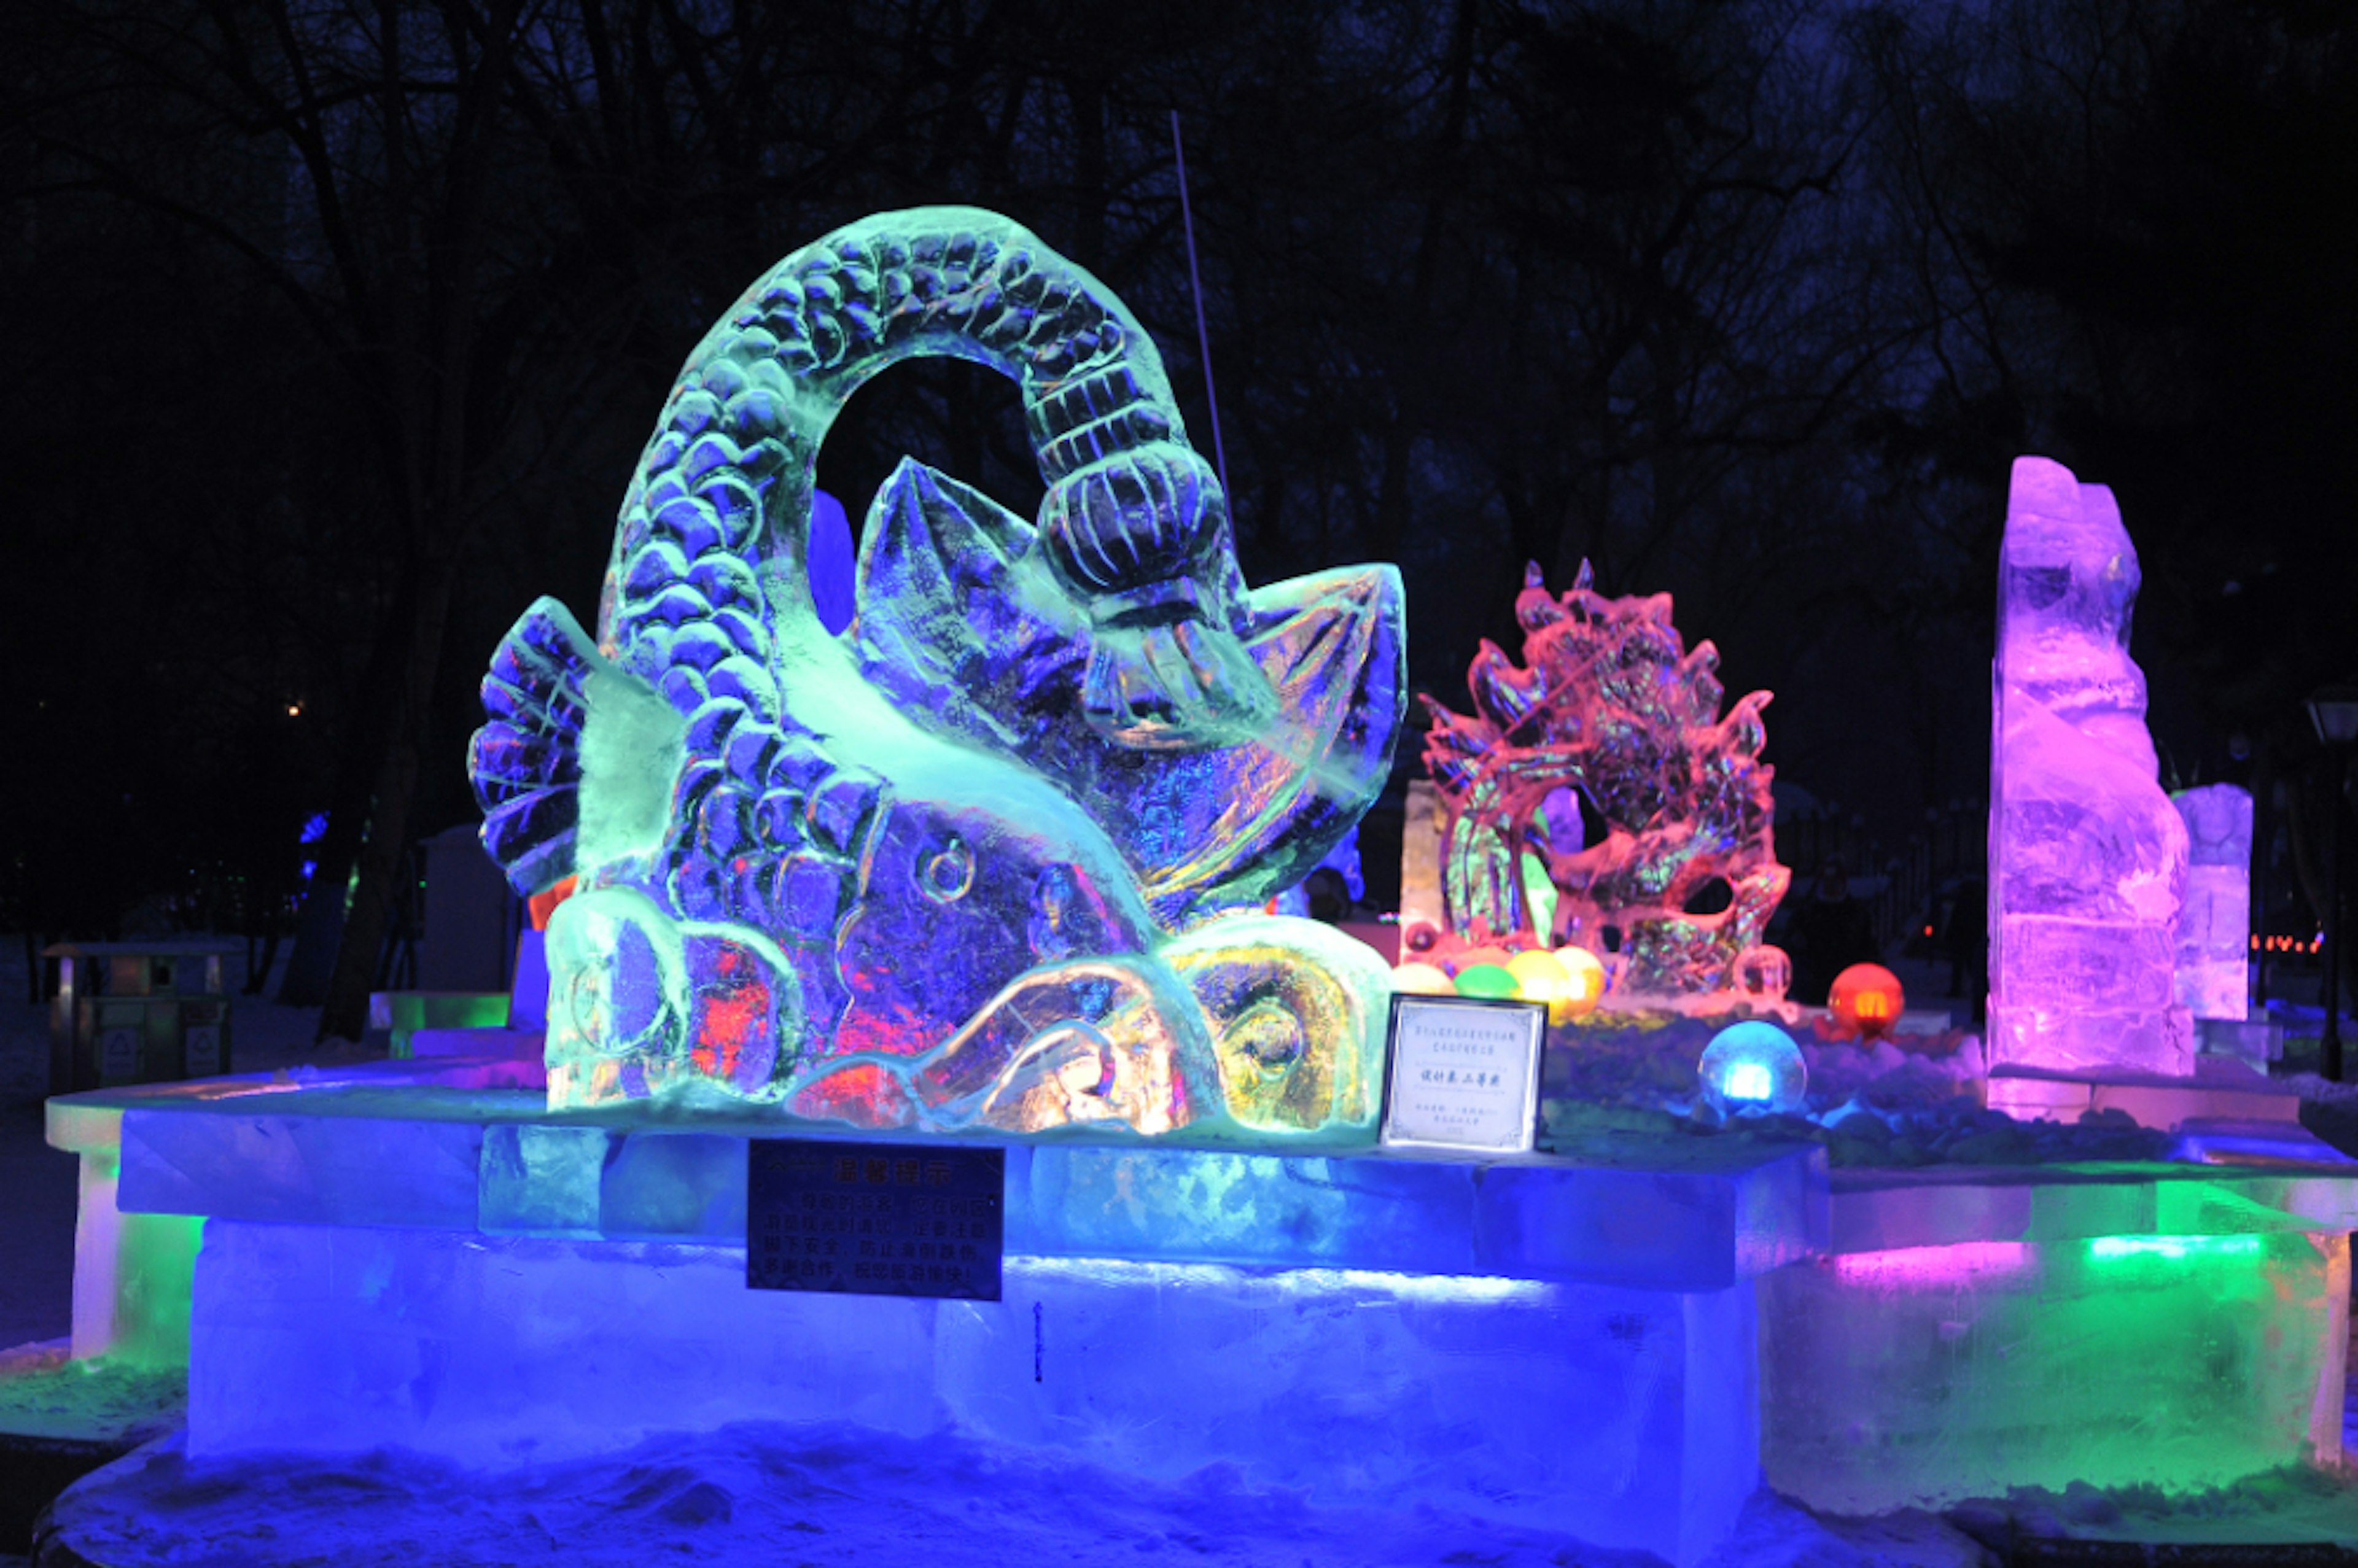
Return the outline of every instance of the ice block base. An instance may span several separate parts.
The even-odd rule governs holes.
[[[1767,1275],[1760,1283],[1764,1469],[1770,1486],[1819,1510],[1863,1514],[2005,1495],[2010,1487],[2154,1485],[2169,1493],[2223,1485],[2280,1465],[2340,1463],[2348,1325],[2349,1238],[2358,1180],[2320,1169],[2106,1166],[1997,1172],[1836,1173],[1830,1255]]]
[[[999,1303],[747,1291],[742,1249],[212,1222],[198,1268],[188,1452],[198,1460],[265,1450],[349,1454],[389,1444],[485,1470],[611,1453],[665,1431],[709,1432],[737,1421],[840,1422],[918,1438],[951,1431],[1087,1457],[1111,1469],[1164,1482],[1226,1463],[1254,1485],[1298,1487],[1326,1507],[1433,1504],[1694,1563],[1724,1538],[1758,1479],[1754,1297],[1749,1284],[1691,1294],[1491,1279],[1011,1257]]]
[[[1296,1488],[1322,1506],[1445,1509],[1693,1563],[1724,1541],[1760,1476],[1755,1278],[1825,1245],[1825,1159],[1815,1146],[1688,1137],[1602,1141],[1580,1157],[1410,1158],[1362,1149],[1245,1150],[1063,1139],[1007,1146],[1004,1299],[993,1303],[750,1291],[745,1284],[748,1139],[841,1130],[548,1112],[529,1091],[360,1078],[312,1087],[252,1081],[194,1097],[118,1096],[122,1212],[204,1217],[189,1305],[189,1456],[197,1463],[273,1452],[330,1459],[389,1446],[486,1471],[613,1454],[661,1433],[709,1433],[737,1422],[843,1422],[917,1440],[959,1432],[1167,1482],[1225,1464],[1252,1485]]]

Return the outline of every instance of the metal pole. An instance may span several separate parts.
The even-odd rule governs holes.
[[[2342,1045],[2339,1027],[2339,956],[2342,942],[2340,823],[2348,763],[2339,749],[2332,752],[2333,772],[2329,801],[2327,848],[2329,860],[2328,896],[2323,923],[2323,1029],[2320,1038],[2320,1073],[2327,1081],[2340,1082],[2342,1075]]]
[[[1174,108],[1170,114],[1176,170],[1199,341],[1199,353],[1204,374],[1217,468],[1224,496],[1230,496],[1208,341],[1208,335],[1200,279],[1178,113]],[[1233,518],[1234,501],[1231,496],[1228,503]]]

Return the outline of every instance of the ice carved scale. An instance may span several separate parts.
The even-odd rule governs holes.
[[[702,1098],[884,1127],[1027,1132],[1081,1121],[1244,1138],[1370,1130],[1387,983],[1380,959],[1304,922],[1217,918],[1259,903],[1315,866],[1381,789],[1399,726],[1404,651],[1401,585],[1392,567],[1357,568],[1249,590],[1238,570],[1218,480],[1191,448],[1152,343],[1109,290],[1006,219],[968,209],[929,209],[865,219],[788,256],[752,287],[689,356],[624,500],[594,641],[553,600],[534,605],[495,655],[471,760],[489,849],[522,892],[576,886],[551,919],[550,1103]],[[815,458],[832,416],[861,382],[901,359],[942,353],[985,362],[1016,382],[1047,492],[1035,523],[924,465],[904,461],[871,506],[858,567],[855,622],[839,640],[817,619],[807,581]]]

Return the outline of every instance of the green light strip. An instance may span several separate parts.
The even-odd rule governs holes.
[[[2091,1258],[2101,1261],[2144,1257],[2157,1257],[2173,1260],[2257,1255],[2262,1249],[2263,1238],[2255,1235],[2160,1237],[2117,1236],[2095,1238],[2089,1243]]]

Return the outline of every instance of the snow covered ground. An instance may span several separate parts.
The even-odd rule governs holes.
[[[100,1561],[154,1563],[161,1541],[204,1543],[182,1561],[271,1568],[329,1561],[341,1567],[620,1568],[664,1560],[810,1568],[985,1568],[1033,1563],[1136,1568],[1374,1568],[1474,1563],[1488,1568],[1638,1568],[1658,1558],[1429,1509],[1395,1511],[1314,1508],[1296,1492],[1251,1487],[1230,1466],[1214,1465],[1174,1484],[1144,1481],[1099,1469],[1079,1455],[1049,1454],[977,1441],[915,1440],[844,1427],[747,1424],[697,1437],[654,1440],[618,1461],[540,1467],[485,1479],[396,1454],[292,1474],[277,1464],[189,1466],[175,1443],[143,1451],[133,1465],[78,1495],[63,1516],[76,1549]],[[1761,1492],[1710,1568],[1962,1568],[1985,1560],[1973,1539],[1929,1514],[1829,1524]]]

